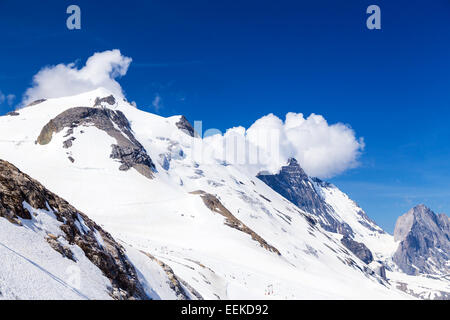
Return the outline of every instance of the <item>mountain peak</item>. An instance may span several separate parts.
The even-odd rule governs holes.
[[[181,130],[192,137],[197,137],[198,135],[195,131],[191,124],[184,115],[180,115],[182,116],[179,116],[179,120],[175,125]]]
[[[420,204],[416,205],[416,206],[412,208],[412,210],[417,211],[423,212],[426,211],[431,211],[430,208],[429,208],[424,204]]]
[[[296,166],[300,167],[299,163],[298,162],[295,158],[291,157],[290,159],[289,157],[287,164],[288,162],[288,166]]]
[[[420,204],[410,209],[408,212],[407,212],[398,218],[395,227],[394,233],[394,237],[396,241],[401,241],[405,239],[413,226],[418,220],[423,220],[423,218],[436,216],[428,207],[427,208],[424,204]]]
[[[406,213],[398,218],[395,226],[394,235],[394,239],[400,242],[397,252],[394,255],[394,260],[400,267],[403,271],[409,274],[424,273],[432,273],[436,270],[435,266],[438,265],[440,270],[448,271],[447,261],[449,260],[448,252],[450,252],[450,242],[448,241],[450,234],[449,219],[446,215],[440,216],[436,215],[431,209],[422,204],[420,204],[411,209]],[[433,256],[433,265],[427,260]]]
[[[114,96],[114,95],[111,94],[111,95],[103,97],[104,98],[97,97],[95,100],[94,108],[96,106],[102,106],[106,104],[110,106],[116,104],[116,100]]]
[[[334,232],[340,229],[345,233],[353,233],[346,227],[339,228],[340,224],[330,213],[332,210],[330,206],[325,202],[314,186],[314,182],[304,171],[295,158],[290,158],[286,166],[283,166],[278,174],[272,174],[260,173],[257,177],[278,193],[305,211],[313,214],[322,218],[320,223],[326,230]],[[349,230],[348,232],[344,232],[344,230]]]
[[[411,210],[413,210],[419,214],[426,214],[436,216],[437,214],[429,207],[424,204],[420,204],[416,206]]]
[[[409,216],[415,221],[419,220],[428,219],[435,220],[437,216],[431,209],[424,204],[419,204],[412,208],[406,213],[405,212],[404,216]]]
[[[285,173],[291,175],[296,174],[300,176],[305,179],[308,179],[308,177],[301,166],[295,158],[289,158],[286,165],[281,168],[280,173],[281,174]]]

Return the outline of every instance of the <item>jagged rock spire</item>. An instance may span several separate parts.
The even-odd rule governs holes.
[[[314,182],[305,172],[295,158],[290,158],[286,166],[283,166],[278,174],[259,174],[257,177],[264,182],[281,195],[305,211],[320,217],[321,224],[326,230],[334,232],[339,232],[343,234],[352,234],[351,228],[347,226],[340,226],[340,223],[333,218],[332,213],[333,209],[324,201],[314,186]]]
[[[409,274],[429,273],[433,274],[438,270],[442,273],[450,273],[450,267],[447,262],[450,260],[450,220],[448,216],[444,214],[437,215],[425,205],[421,204],[416,206],[400,217],[397,220],[394,232],[394,237],[396,241],[400,241],[399,246],[393,257],[394,260],[403,271]]]

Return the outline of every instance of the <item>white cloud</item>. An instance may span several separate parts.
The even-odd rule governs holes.
[[[154,111],[158,111],[163,107],[162,103],[162,99],[161,96],[157,93],[154,98],[152,102],[152,107],[156,110]]]
[[[0,92],[0,105],[4,103],[5,102],[9,105],[7,106],[12,106],[14,102],[15,98],[15,95],[13,94],[9,94],[5,95],[1,90]]]
[[[356,138],[355,133],[349,126],[341,123],[329,125],[323,116],[312,114],[306,118],[300,113],[288,113],[284,121],[272,114],[260,118],[247,129],[240,127],[230,128],[224,135],[216,134],[210,135],[203,139],[202,148],[199,161],[224,161],[237,164],[254,174],[264,170],[275,172],[291,157],[295,157],[309,175],[324,178],[332,177],[358,165],[358,158],[364,148],[364,142],[362,138]],[[103,87],[111,91],[118,97],[124,97],[122,89],[116,79],[126,74],[132,59],[124,56],[118,49],[96,53],[87,60],[85,66],[79,69],[74,63],[45,67],[36,74],[33,79],[33,86],[25,92],[23,103],[25,105],[35,100],[45,98],[54,98],[73,95]],[[157,112],[163,106],[161,96],[157,93],[152,102],[152,106]],[[6,96],[0,92],[0,103],[7,101],[11,104],[14,99],[13,95]]]
[[[96,53],[87,59],[86,64],[82,68],[78,69],[75,63],[61,64],[46,67],[40,70],[33,78],[32,87],[26,90],[23,100],[23,106],[37,99],[42,99],[55,98],[79,94],[88,91],[103,87],[109,90],[119,97],[124,97],[122,89],[116,78],[120,77],[125,75],[132,60],[131,58],[123,56],[118,49]]]
[[[203,139],[208,144],[209,152],[213,149],[215,159],[223,160],[243,166],[253,174],[266,170],[274,173],[292,157],[296,158],[304,169],[309,175],[324,178],[332,177],[358,165],[358,158],[364,148],[364,142],[362,138],[356,138],[355,133],[349,126],[341,123],[329,125],[323,116],[312,114],[306,118],[300,113],[287,113],[285,121],[272,114],[260,118],[247,129],[240,127],[230,129],[223,135],[214,135]]]

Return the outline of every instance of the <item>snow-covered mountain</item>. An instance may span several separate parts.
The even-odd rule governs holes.
[[[166,299],[304,299],[365,299],[380,299],[437,298],[450,291],[449,281],[445,277],[415,276],[406,274],[397,266],[392,257],[399,243],[369,219],[361,208],[333,185],[308,177],[294,159],[276,175],[253,176],[238,166],[213,158],[204,162],[196,160],[194,145],[202,140],[183,116],[165,118],[142,111],[102,88],[75,96],[39,101],[8,115],[0,117],[0,158],[11,163],[85,214],[84,220],[91,219],[100,227],[89,230],[106,230],[122,248],[146,297]],[[32,259],[32,247],[26,250],[28,238],[20,236],[16,225],[1,217],[0,224],[8,227],[0,233],[0,244],[16,238],[22,244],[14,249],[24,259]],[[110,280],[101,278],[105,282],[89,295],[86,287],[79,290],[86,297],[105,298],[105,288],[111,286]],[[27,228],[30,237],[42,238],[42,252],[53,252],[51,245],[45,242],[45,232],[35,228]],[[12,261],[13,253],[0,247],[1,260]],[[6,278],[0,270],[0,288],[17,280]],[[40,285],[34,274],[26,284],[33,288]],[[56,207],[42,208],[32,209],[55,211]],[[61,261],[71,260],[59,255]]]
[[[274,175],[260,173],[259,178],[279,193],[302,209],[316,216],[324,229],[341,235],[341,243],[348,249],[368,265],[379,275],[398,288],[414,296],[429,299],[448,299],[450,286],[448,272],[450,245],[448,217],[444,214],[436,215],[429,209],[422,205],[418,206],[399,218],[396,225],[394,236],[387,233],[372,220],[367,215],[357,204],[335,186],[319,179],[307,176],[295,159],[291,159],[287,166],[282,167],[279,173]],[[420,264],[422,268],[415,267]]]
[[[152,256],[132,248],[126,248],[114,240],[112,236],[78,210],[6,161],[0,160],[0,258],[2,269],[0,276],[0,299],[117,299],[192,298],[189,290],[180,285],[170,268]]]

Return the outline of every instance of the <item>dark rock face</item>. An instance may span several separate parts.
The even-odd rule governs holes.
[[[135,148],[131,146],[126,146],[112,145],[112,149],[111,158],[120,160],[122,164],[119,169],[125,171],[126,171],[133,167],[138,171],[149,178],[152,178],[151,172],[146,172],[146,168],[154,169],[153,164],[149,158],[147,154],[140,149]]]
[[[448,274],[450,271],[449,258],[450,260],[450,220],[448,216],[444,214],[437,215],[423,204],[415,207],[400,217],[397,221],[394,232],[394,237],[396,241],[400,241],[399,246],[393,257],[394,262],[407,274],[414,275],[422,273],[429,274]]]
[[[386,273],[386,269],[384,265],[379,266],[375,271],[376,273],[377,274],[383,279],[387,281]]]
[[[373,256],[371,252],[366,246],[365,244],[355,241],[351,239],[347,236],[345,236],[341,239],[341,243],[361,260],[367,264],[371,263],[373,260]]]
[[[155,166],[151,159],[142,145],[135,139],[128,121],[124,114],[120,111],[103,108],[75,107],[65,111],[47,123],[42,130],[36,142],[42,145],[49,144],[54,133],[58,133],[65,128],[68,128],[68,136],[73,133],[73,129],[79,126],[94,126],[105,132],[116,140],[117,144],[112,145],[112,149],[111,158],[119,160],[122,164],[120,170],[128,170],[133,167],[140,173],[148,178],[153,178],[153,173],[155,170]],[[70,148],[75,138],[71,137],[64,142],[64,148]],[[112,102],[108,96],[105,101]]]
[[[63,147],[67,149],[71,147],[72,147],[74,139],[75,140],[77,139],[74,137],[72,137],[68,139],[63,142]]]
[[[94,107],[102,105],[103,102],[109,104],[109,105],[113,105],[117,102],[116,101],[113,95],[112,95],[102,98],[97,97],[94,104]]]
[[[354,233],[348,225],[342,225],[332,216],[333,210],[321,197],[310,180],[309,176],[305,173],[296,160],[292,158],[289,161],[287,166],[283,166],[280,172],[274,175],[260,174],[257,177],[264,182],[274,190],[306,212],[313,214],[321,218],[320,221],[321,226],[328,231],[335,232],[339,232],[346,235]]]
[[[192,137],[198,136],[197,135],[195,131],[192,126],[186,118],[185,116],[181,116],[179,121],[176,124],[177,127],[184,132]]]
[[[345,235],[341,243],[345,246],[363,261],[369,264],[373,259],[372,253],[364,244],[352,240],[354,233],[352,229],[347,223],[339,221],[334,218],[334,209],[329,205],[325,201],[315,187],[330,187],[330,184],[317,178],[310,178],[304,171],[295,159],[289,159],[288,166],[283,166],[279,173],[274,175],[261,173],[257,177],[264,182],[274,190],[306,212],[316,215],[322,228],[328,231]],[[368,221],[370,221],[363,211],[359,214]]]
[[[127,257],[124,250],[109,234],[83,214],[64,200],[52,193],[35,180],[31,178],[6,161],[0,160],[0,217],[4,217],[14,224],[22,225],[19,218],[31,220],[31,215],[23,206],[24,201],[36,209],[52,210],[57,219],[61,224],[60,228],[63,232],[65,239],[71,244],[79,246],[84,252],[87,258],[103,272],[106,277],[110,279],[113,286],[110,293],[113,298],[120,299],[143,299],[147,298],[141,285],[138,280],[136,271]],[[68,259],[75,260],[70,249],[59,242],[58,236],[49,235],[46,239],[52,248]],[[95,232],[104,240],[102,245],[98,243]],[[83,225],[82,231],[78,226]]]

